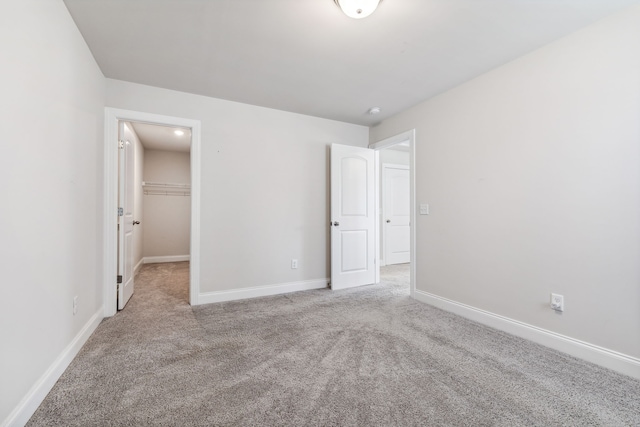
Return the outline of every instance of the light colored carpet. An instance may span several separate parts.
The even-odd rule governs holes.
[[[408,298],[408,266],[388,267],[381,284],[343,291],[318,290],[190,308],[187,302],[188,263],[145,265],[136,280],[136,293],[123,312],[103,321],[29,422],[29,426],[208,426],[329,425],[390,426],[540,426],[565,425],[640,426],[640,381],[616,373],[464,319]]]

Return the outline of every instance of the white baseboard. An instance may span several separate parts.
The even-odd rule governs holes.
[[[134,276],[136,275],[144,263],[144,258],[141,258],[139,262],[138,262],[134,268]]]
[[[566,336],[496,314],[422,291],[416,290],[413,295],[415,299],[483,324],[540,344],[635,378],[640,379],[640,359]]]
[[[204,304],[253,298],[267,296],[306,290],[327,288],[329,279],[324,279],[319,279],[262,286],[252,287],[221,291],[208,292],[199,294],[198,304]]]
[[[60,377],[103,319],[103,308],[101,307],[89,320],[68,345],[33,386],[18,405],[0,425],[2,427],[11,427],[24,426],[34,413]]]
[[[143,264],[156,263],[179,262],[186,261],[190,261],[190,255],[176,255],[172,256],[161,256],[143,257]]]

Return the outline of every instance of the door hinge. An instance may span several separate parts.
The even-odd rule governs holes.
[[[118,216],[123,216],[124,212],[123,214],[123,209],[122,207],[118,207]]]
[[[119,149],[123,149],[124,147],[124,142],[123,140],[119,140],[118,143],[118,145]]]
[[[117,283],[120,284],[122,283],[122,275],[118,275],[117,278]]]

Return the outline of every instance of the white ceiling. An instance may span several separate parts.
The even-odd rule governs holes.
[[[346,17],[332,0],[64,0],[106,77],[134,82],[364,125],[371,125],[626,7],[640,0],[384,0],[371,17],[357,20]],[[367,109],[380,106],[383,112],[375,116],[367,115]]]
[[[167,151],[190,152],[191,130],[186,128],[170,127],[137,122],[130,123],[145,149]],[[184,135],[175,135],[176,130],[184,131]]]

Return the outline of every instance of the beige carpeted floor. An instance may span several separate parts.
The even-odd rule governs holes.
[[[408,298],[408,266],[394,266],[385,270],[382,284],[342,291],[316,290],[242,301],[206,305],[193,308],[187,304],[188,263],[145,265],[136,279],[136,292],[124,311],[104,320],[31,419],[29,426],[268,426],[272,425],[319,426],[355,425],[364,426],[542,426],[565,425],[640,426],[640,382],[442,311]]]

